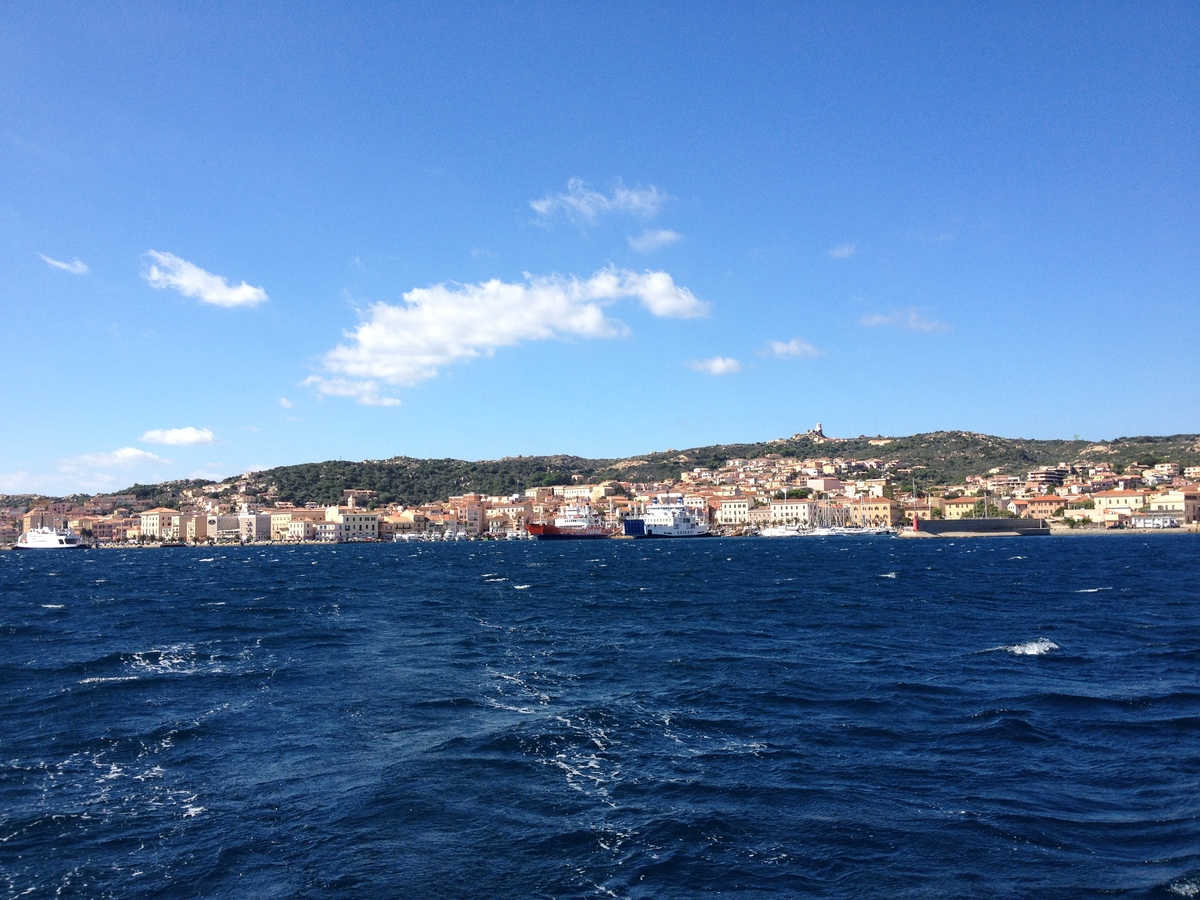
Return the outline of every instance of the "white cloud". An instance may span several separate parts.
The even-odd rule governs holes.
[[[380,391],[385,389],[376,379],[352,379],[340,377],[328,378],[321,376],[310,376],[302,384],[314,388],[320,396],[344,397],[353,399],[364,405],[373,406],[396,406],[401,404],[399,399],[382,395]]]
[[[195,265],[172,254],[151,250],[146,253],[153,261],[142,275],[151,286],[159,289],[173,288],[185,296],[197,298],[203,302],[225,307],[253,306],[268,300],[268,294],[260,287],[253,287],[244,281],[239,285],[231,287],[223,277],[208,272]]]
[[[0,494],[11,494],[42,493],[37,476],[24,471],[15,471],[17,472],[0,473]]]
[[[291,400],[286,397],[280,397],[279,404],[282,408],[287,409],[294,409],[294,404]]]
[[[143,470],[145,466],[157,466],[170,463],[171,461],[135,447],[124,447],[111,452],[85,454],[58,461],[56,483],[70,485],[65,489],[60,488],[59,493],[108,490],[121,486],[121,482],[128,483],[133,476],[132,471]],[[146,478],[156,478],[157,475],[145,474]],[[117,475],[111,470],[116,470],[125,474]]]
[[[39,253],[38,255],[49,265],[55,268],[74,274],[87,274],[89,271],[89,267],[77,257],[70,262],[66,262],[60,261]]]
[[[666,229],[652,230],[647,228],[641,235],[628,237],[628,243],[636,251],[646,253],[664,246],[676,243],[682,239],[682,235],[672,230]]]
[[[322,395],[351,397],[367,405],[394,405],[400,401],[383,394],[388,388],[413,386],[435,377],[444,366],[494,354],[497,349],[526,342],[575,338],[612,338],[628,333],[626,325],[605,315],[605,308],[622,299],[636,299],[656,317],[691,318],[705,315],[708,307],[686,288],[676,284],[668,273],[660,271],[635,272],[608,268],[583,281],[575,277],[526,275],[525,282],[509,283],[494,280],[477,284],[439,284],[406,292],[400,305],[376,303],[365,310],[363,323],[345,335],[348,340],[326,354],[322,362],[327,375],[312,376],[304,382]]]
[[[140,438],[140,442],[178,446],[214,444],[216,440],[212,431],[208,429],[199,429],[189,426],[188,427],[169,429],[156,429],[145,432]]]
[[[94,468],[127,467],[143,463],[165,463],[170,462],[153,453],[132,447],[126,447],[107,453],[86,454],[62,461],[59,466],[59,471],[66,471],[82,466]]]
[[[834,259],[847,259],[855,255],[857,248],[855,243],[849,243],[832,248],[828,252],[829,256]]]
[[[608,269],[607,273],[597,273],[589,284],[596,281],[602,275],[607,274],[611,282],[608,286],[613,299],[624,297],[635,297],[655,316],[671,318],[695,318],[705,316],[709,305],[697,299],[689,289],[676,284],[671,276],[663,271],[649,271],[639,274],[624,270],[617,272]]]
[[[740,364],[736,359],[719,356],[703,360],[695,360],[688,363],[689,368],[713,375],[722,375],[738,373],[742,369]]]
[[[862,324],[869,327],[885,326],[906,328],[912,330],[926,332],[940,332],[949,330],[949,326],[944,323],[923,318],[918,308],[910,308],[885,314],[875,313],[864,315],[861,320]]]
[[[114,490],[127,486],[132,480],[161,481],[161,472],[158,467],[172,462],[152,453],[133,447],[124,447],[111,452],[85,454],[57,460],[53,472],[26,472],[0,473],[0,493],[36,493],[52,496],[62,496],[79,492],[91,493]]]
[[[607,194],[591,189],[582,179],[575,178],[568,180],[567,191],[548,195],[538,200],[530,200],[530,206],[543,222],[548,222],[560,215],[581,226],[591,225],[600,215],[614,212],[627,213],[649,218],[657,214],[667,198],[667,194],[654,186],[629,189],[619,179],[614,183],[611,194]]]
[[[812,358],[823,355],[822,351],[806,341],[797,338],[787,342],[773,340],[768,342],[767,350],[769,354],[781,357]]]

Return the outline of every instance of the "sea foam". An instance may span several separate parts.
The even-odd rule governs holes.
[[[1036,640],[1018,644],[1008,645],[1002,648],[1015,655],[1028,655],[1032,656],[1043,655],[1060,648],[1057,644],[1045,638],[1040,638]]]

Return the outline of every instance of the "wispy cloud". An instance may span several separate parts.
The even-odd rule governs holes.
[[[121,467],[127,467],[143,463],[163,463],[170,462],[153,453],[132,447],[124,447],[111,452],[101,453],[85,454],[62,461],[59,466],[60,471],[64,471],[70,467],[79,465],[98,468]]]
[[[286,397],[280,397],[279,404],[282,408],[287,409],[293,409],[295,404],[291,400]]]
[[[810,343],[798,338],[787,342],[776,340],[769,341],[765,352],[778,357],[801,358],[814,358],[820,356],[824,353]]]
[[[650,218],[657,214],[667,199],[667,194],[654,186],[632,188],[626,188],[619,178],[608,194],[592,189],[581,178],[569,179],[566,191],[550,194],[540,199],[530,201],[530,206],[545,225],[561,215],[579,226],[591,225],[603,214],[618,212]]]
[[[155,454],[133,447],[123,447],[111,452],[91,453],[59,460],[57,464],[57,475],[53,480],[69,491],[83,490],[88,491],[108,490],[118,486],[119,481],[128,482],[134,472],[145,471],[145,467],[157,467],[171,462]]]
[[[70,273],[79,275],[86,274],[90,271],[88,266],[78,258],[76,258],[69,262],[60,261],[39,253],[38,256],[49,265],[53,267]]]
[[[857,247],[855,243],[848,243],[832,248],[827,252],[831,259],[847,259],[853,257],[857,251]]]
[[[43,493],[38,476],[25,471],[0,473],[0,493],[10,494]]]
[[[694,370],[717,376],[737,373],[741,371],[741,366],[737,359],[717,356],[708,359],[694,360],[688,363],[688,367]]]
[[[151,286],[159,289],[173,288],[185,296],[196,298],[203,302],[224,307],[254,306],[270,299],[263,288],[251,286],[244,280],[240,285],[232,286],[222,277],[208,272],[197,266],[170,253],[151,250],[146,253],[152,261],[142,275]]]
[[[636,236],[629,236],[627,240],[629,244],[634,250],[644,253],[679,242],[682,238],[681,234],[669,229],[662,229],[654,230],[648,229]]]
[[[884,313],[873,313],[864,315],[860,321],[864,326],[873,327],[879,327],[883,326],[904,328],[924,332],[943,332],[949,330],[949,326],[945,323],[924,318],[916,307]]]
[[[367,405],[394,405],[400,401],[385,394],[391,388],[412,386],[436,377],[443,367],[494,354],[497,349],[531,341],[612,338],[629,332],[623,323],[606,315],[604,309],[621,300],[633,299],[658,317],[691,318],[706,315],[708,306],[664,271],[637,272],[608,268],[583,281],[576,277],[527,275],[524,282],[508,283],[497,280],[476,284],[439,284],[406,292],[401,305],[377,303],[365,309],[362,324],[345,335],[348,340],[325,355],[322,362],[326,374],[312,376],[304,382],[323,396],[351,397]]]
[[[216,442],[215,434],[210,429],[199,429],[189,426],[180,428],[149,430],[142,435],[139,440],[144,443],[178,446],[203,445],[212,444]]]
[[[26,472],[0,473],[0,493],[38,493],[57,496],[78,492],[92,492],[109,491],[128,485],[132,479],[160,480],[159,467],[171,461],[135,447],[124,447],[110,452],[91,453],[60,459],[55,462],[53,472]]]

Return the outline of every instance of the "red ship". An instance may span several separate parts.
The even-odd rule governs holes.
[[[563,508],[553,523],[537,522],[530,523],[526,526],[529,534],[537,540],[569,540],[610,538],[613,534],[613,530],[603,524],[599,516],[588,506],[569,506]]]

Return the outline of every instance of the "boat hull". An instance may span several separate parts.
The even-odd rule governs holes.
[[[531,523],[526,527],[528,532],[535,540],[593,540],[610,538],[612,533],[607,530],[596,528],[561,528],[551,524]]]
[[[624,537],[637,539],[693,538],[714,536],[706,527],[702,530],[694,527],[674,528],[669,525],[646,523],[644,519],[636,518],[629,518],[624,521]]]

